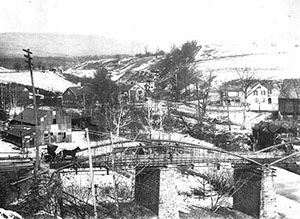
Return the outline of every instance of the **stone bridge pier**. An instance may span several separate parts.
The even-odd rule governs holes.
[[[237,210],[260,219],[273,219],[278,218],[278,216],[274,186],[274,169],[270,167],[266,166],[261,167],[252,165],[245,165],[243,166],[236,166],[234,170],[235,192],[233,196],[233,209]]]
[[[136,168],[135,185],[135,201],[140,204],[153,211],[157,215],[159,219],[179,219],[179,215],[177,203],[177,192],[175,186],[175,173],[174,168],[162,167],[148,167],[144,168]]]

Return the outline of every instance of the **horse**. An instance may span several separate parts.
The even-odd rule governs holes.
[[[82,150],[78,147],[76,147],[76,148],[72,150],[68,150],[64,149],[62,152],[62,160],[65,160],[66,155],[67,156],[71,156],[72,158],[72,160],[76,160],[76,153]]]

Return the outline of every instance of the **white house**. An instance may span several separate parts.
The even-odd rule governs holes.
[[[249,105],[250,110],[265,111],[274,111],[278,110],[278,99],[280,91],[279,87],[278,82],[271,81],[268,81],[264,82],[258,82],[253,85],[249,91],[248,95],[247,102]]]
[[[251,86],[248,90],[246,102],[250,110],[265,111],[274,111],[278,110],[278,99],[280,91],[279,86],[279,82],[273,81],[258,81]],[[224,104],[230,104],[230,106],[241,106],[244,102],[244,96],[240,82],[238,80],[234,80],[223,84],[220,88],[221,95],[221,99]]]

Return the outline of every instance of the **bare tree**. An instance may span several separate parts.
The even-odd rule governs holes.
[[[240,88],[242,92],[243,98],[243,116],[242,129],[245,129],[246,118],[247,100],[247,99],[250,94],[249,90],[258,80],[256,76],[254,71],[252,71],[248,68],[243,68],[245,69],[236,69],[236,71],[239,77]]]
[[[195,97],[197,102],[196,103],[196,108],[198,120],[198,124],[202,124],[204,118],[207,112],[207,108],[209,100],[209,96],[211,92],[212,88],[213,82],[216,77],[210,69],[207,74],[203,73],[199,76],[197,81],[195,84]]]

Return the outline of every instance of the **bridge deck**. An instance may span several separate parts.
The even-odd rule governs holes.
[[[1,159],[0,162],[0,172],[16,172],[22,170],[29,170],[34,168],[34,164],[33,166],[34,161],[29,159],[19,158],[8,158],[6,159]]]
[[[93,158],[93,167],[103,167],[112,168],[112,166],[123,168],[129,168],[149,166],[162,167],[169,165],[183,166],[187,165],[198,164],[208,164],[227,163],[239,165],[242,164],[247,164],[252,163],[241,158],[231,155],[224,154],[220,154],[217,156],[213,153],[208,154],[195,156],[191,154],[175,154],[171,156],[168,154],[159,154],[137,155],[126,155],[112,156],[112,154],[107,154],[98,156]],[[252,154],[247,154],[249,158],[260,163],[266,164],[271,163],[282,156],[275,156],[271,154],[258,154],[250,153]],[[82,156],[74,163],[79,167],[88,167],[88,158]],[[65,165],[70,164],[70,160],[69,162],[63,161],[65,162],[60,162],[52,163],[49,167],[55,169],[63,167]],[[294,163],[297,161],[295,158],[291,158],[281,165],[285,166],[288,163]]]

